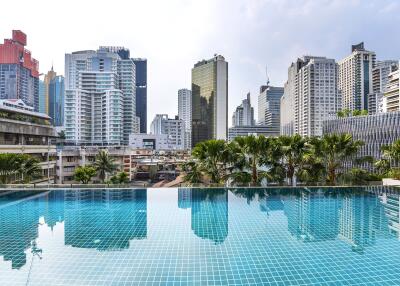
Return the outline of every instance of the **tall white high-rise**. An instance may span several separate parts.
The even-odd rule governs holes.
[[[128,144],[129,134],[138,133],[139,123],[135,109],[135,65],[132,59],[121,58],[120,54],[109,47],[103,47],[96,51],[80,51],[65,55],[65,105],[64,109],[65,119],[64,123],[66,140],[71,143],[79,145],[83,144],[104,145],[115,145]]]
[[[192,147],[200,142],[211,139],[219,139],[226,140],[228,135],[228,64],[223,56],[219,55],[215,55],[214,57],[208,60],[203,60],[195,64],[192,70]]]
[[[391,73],[390,72],[388,76],[388,80],[384,94],[385,104],[384,111],[387,112],[400,111],[400,71],[398,66],[393,66]]]
[[[355,110],[368,110],[368,95],[373,91],[372,80],[372,71],[375,66],[376,58],[375,53],[364,49],[364,42],[356,45],[352,45],[352,52],[350,55],[338,62],[339,66],[339,75],[338,86],[342,101],[342,109]]]
[[[232,119],[232,125],[235,126],[253,126],[255,125],[254,114],[254,109],[251,105],[250,98],[250,93],[247,93],[246,99],[243,100],[241,105],[238,106],[233,114]]]
[[[322,122],[330,116],[335,115],[340,108],[340,99],[337,87],[337,77],[338,79],[337,65],[334,59],[329,59],[322,57],[304,56],[298,60],[289,67],[289,77],[288,81],[285,85],[284,95],[281,100],[281,133],[286,135],[297,134],[304,136],[322,136]]]
[[[191,149],[191,137],[192,105],[192,95],[191,90],[187,89],[179,89],[178,92],[178,115],[179,119],[183,120],[185,127],[184,125],[185,131],[185,149]]]
[[[185,149],[185,126],[184,121],[178,118],[178,115],[173,119],[169,118],[167,114],[156,114],[150,126],[150,130],[151,134],[157,135],[164,134],[168,136],[168,143],[171,148],[177,150],[181,150]]]
[[[372,71],[372,87],[373,87],[372,91],[368,96],[368,113],[372,114],[385,112],[386,102],[386,97],[384,97],[384,93],[385,93],[388,85],[389,79],[389,75],[394,70],[398,69],[399,65],[399,61],[389,60],[384,61],[377,61],[376,65]]]
[[[258,97],[258,125],[271,127],[271,129],[279,132],[280,128],[280,102],[283,95],[284,89],[283,87],[278,87],[270,86],[269,83],[260,87],[260,93]]]

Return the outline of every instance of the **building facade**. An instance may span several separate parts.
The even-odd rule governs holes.
[[[269,127],[273,129],[280,130],[280,102],[284,92],[284,87],[275,87],[268,85],[260,87],[260,93],[258,97],[258,125],[264,125]]]
[[[228,133],[228,140],[231,141],[235,139],[237,137],[242,137],[252,135],[259,136],[257,135],[262,135],[266,137],[274,137],[279,136],[279,130],[274,129],[268,126],[255,125],[253,126],[238,126],[229,128]]]
[[[384,92],[384,110],[388,112],[399,111],[400,111],[400,71],[398,65],[397,67],[393,67],[391,72],[388,76],[388,80],[385,91]]]
[[[147,59],[141,58],[133,58],[136,68],[136,115],[140,120],[140,133],[147,133]]]
[[[118,47],[101,47],[96,51],[80,51],[65,55],[65,94],[64,123],[67,142],[77,145],[117,145],[128,144],[130,134],[139,132],[139,121],[136,116],[136,96],[135,65],[132,59],[120,57],[130,50]]]
[[[248,93],[246,97],[247,98],[242,101],[241,105],[238,106],[233,114],[232,119],[232,126],[253,126],[255,125],[254,114],[254,109],[251,105],[250,97],[250,93]]]
[[[341,118],[334,118],[324,121],[323,134],[341,134],[346,133],[351,134],[354,140],[360,140],[364,142],[364,144],[360,149],[357,156],[360,158],[367,156],[371,156],[376,160],[381,159],[382,154],[381,150],[382,146],[388,145],[392,144],[395,140],[400,139],[400,111],[395,112],[388,112],[365,116],[357,116]],[[373,165],[365,164],[364,168],[373,169]],[[351,167],[351,163],[347,162],[347,167]]]
[[[163,134],[168,136],[168,143],[173,150],[185,150],[185,145],[184,141],[185,137],[185,126],[184,121],[180,119],[176,115],[175,119],[168,118],[168,115],[164,114],[157,114],[153,120],[151,124],[150,129],[151,134],[155,135],[159,135]]]
[[[372,91],[369,95],[368,102],[368,113],[371,114],[385,112],[386,104],[384,94],[386,91],[388,83],[389,75],[392,71],[398,70],[398,61],[389,60],[385,61],[378,61],[375,66],[372,70]]]
[[[368,95],[373,91],[372,80],[372,71],[376,63],[376,57],[375,53],[364,49],[364,43],[360,43],[352,46],[352,53],[348,56],[340,61],[339,62],[339,77],[338,86],[342,99],[342,109],[357,110],[368,110]]]
[[[129,142],[129,146],[136,149],[142,149],[157,150],[155,151],[162,150],[174,150],[174,146],[170,145],[169,143],[169,139],[167,134],[148,134],[138,133],[136,134],[131,134],[130,137]]]
[[[31,52],[25,48],[27,41],[27,36],[21,30],[12,30],[12,39],[5,39],[3,44],[0,44],[0,99],[21,99],[26,104],[34,108],[35,111],[39,112],[39,62],[31,56]]]
[[[53,126],[64,126],[64,95],[65,91],[64,82],[64,76],[56,76],[49,82],[48,89],[48,114],[51,118],[51,123],[52,121]]]
[[[192,70],[192,147],[200,142],[211,139],[218,139],[227,140],[228,130],[228,64],[223,56],[219,55],[215,55],[212,59],[201,61],[195,64]]]
[[[191,107],[192,101],[192,95],[191,90],[187,89],[181,89],[179,90],[178,91],[178,118],[184,122],[185,127],[185,148],[186,150],[191,149],[191,125],[192,105]]]
[[[302,136],[322,136],[323,121],[336,114],[340,109],[340,98],[337,87],[338,71],[336,63],[334,59],[328,59],[324,57],[303,56],[289,67],[289,79],[285,86],[284,95],[281,100],[281,133],[287,135],[298,134]]]
[[[48,178],[53,179],[55,168],[56,147],[52,141],[56,136],[55,128],[50,125],[50,118],[45,114],[35,112],[33,107],[29,106],[21,99],[2,99],[0,102],[0,153],[28,154],[38,159],[44,181]]]

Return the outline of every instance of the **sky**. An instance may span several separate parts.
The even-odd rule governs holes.
[[[259,86],[266,83],[266,65],[271,85],[282,86],[287,78],[287,69],[291,62],[304,55],[324,56],[338,60],[350,54],[351,45],[364,41],[366,49],[376,52],[378,60],[400,59],[400,0],[180,0],[104,1],[48,0],[36,1],[22,0],[18,1],[6,1],[1,4],[0,39],[11,38],[11,29],[20,29],[28,35],[28,48],[39,62],[40,72],[45,74],[53,65],[58,74],[64,74],[64,54],[79,50],[96,49],[101,45],[123,46],[130,49],[132,57],[143,57],[148,59],[148,125],[157,113],[177,115],[177,89],[191,87],[191,69],[196,62],[213,57],[215,53],[223,55],[229,64],[229,99],[228,116],[230,124],[231,113],[249,91],[256,111]]]

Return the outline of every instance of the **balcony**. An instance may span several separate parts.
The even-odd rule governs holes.
[[[54,145],[4,145],[0,145],[0,153],[6,153],[27,154],[34,154],[43,153],[47,154],[48,152],[56,154],[56,146]]]

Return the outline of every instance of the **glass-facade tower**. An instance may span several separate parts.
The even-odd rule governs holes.
[[[212,139],[220,139],[227,140],[228,124],[228,64],[222,55],[215,55],[212,59],[201,61],[194,65],[192,72],[192,147],[200,142]]]

